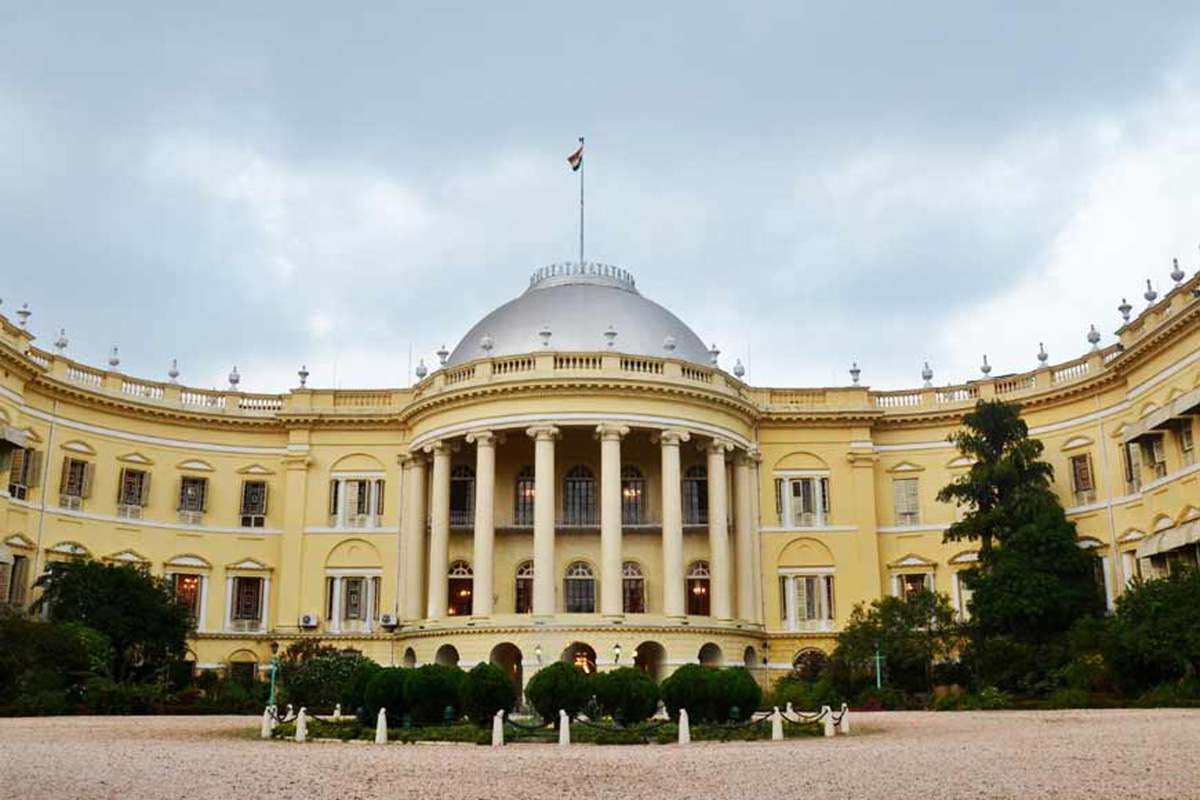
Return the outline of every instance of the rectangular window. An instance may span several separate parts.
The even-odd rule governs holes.
[[[923,590],[933,591],[933,575],[929,573],[908,573],[894,576],[896,581],[897,596],[906,602]]]
[[[623,609],[625,613],[645,613],[645,579],[641,577],[624,577],[622,586],[623,594]]]
[[[1192,419],[1186,418],[1179,421],[1178,426],[1178,438],[1181,455],[1181,459],[1184,466],[1191,466],[1194,462],[1194,441],[1192,423]]]
[[[897,525],[902,526],[915,526],[920,524],[919,505],[919,487],[918,478],[895,478],[893,482],[894,506]]]
[[[242,487],[240,514],[242,527],[252,527],[261,528],[265,526],[265,516],[267,512],[267,484],[263,481],[244,481]]]
[[[144,471],[130,468],[125,468],[121,470],[118,494],[118,505],[130,507],[143,508],[148,504],[148,498],[150,483],[150,474]]]
[[[176,599],[188,607],[194,620],[199,618],[201,590],[203,577],[195,574],[177,574],[171,575],[171,581]]]
[[[367,615],[366,588],[366,579],[359,577],[343,578],[342,585],[342,620],[347,621],[364,621]]]
[[[1165,477],[1167,473],[1167,467],[1163,435],[1152,435],[1145,438],[1144,455],[1148,463],[1149,468],[1156,479]]]
[[[1094,502],[1096,495],[1091,461],[1089,453],[1070,457],[1070,467],[1072,478],[1072,486],[1075,503],[1081,505]]]
[[[1130,493],[1136,493],[1140,491],[1141,483],[1141,446],[1136,442],[1129,442],[1124,446],[1123,461],[1127,488]]]
[[[60,482],[60,496],[83,499],[90,495],[92,466],[89,462],[73,458],[64,458]]]
[[[207,478],[184,476],[180,482],[180,486],[178,510],[182,512],[191,512],[197,514],[205,513],[207,506]]]
[[[955,590],[955,597],[957,608],[958,616],[961,621],[965,621],[970,620],[969,605],[973,592],[967,585],[964,579],[964,574],[967,570],[962,570],[954,572]]]
[[[595,579],[572,578],[568,577],[564,580],[565,585],[564,589],[567,613],[595,613]]]
[[[532,576],[518,576],[516,580],[515,593],[515,604],[514,609],[516,614],[527,614],[532,612],[533,582]]]
[[[27,499],[28,491],[39,485],[41,472],[41,463],[42,455],[41,451],[18,447],[13,449],[10,463],[8,492],[12,498],[22,500]]]
[[[9,604],[15,606],[24,606],[26,594],[26,582],[28,578],[28,566],[29,562],[27,556],[16,555],[8,572],[9,581],[5,591],[0,597]]]
[[[244,577],[240,576],[234,578],[233,595],[234,604],[232,619],[236,622],[247,622],[262,623],[263,577]]]
[[[829,488],[829,479],[824,477],[789,479],[790,489],[784,496],[784,504],[788,507],[784,516],[793,527],[820,527],[828,524],[830,511]]]
[[[834,599],[834,577],[830,575],[785,575],[780,577],[781,619],[786,629],[800,631],[827,631],[832,629],[832,622],[835,616]]]

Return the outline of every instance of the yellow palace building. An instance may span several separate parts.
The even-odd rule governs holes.
[[[242,393],[235,369],[227,391],[202,390],[122,374],[115,356],[106,371],[69,359],[62,339],[48,350],[34,346],[26,307],[0,321],[0,599],[24,607],[46,563],[80,556],[139,565],[167,578],[194,611],[197,629],[189,648],[198,666],[248,678],[267,665],[271,646],[309,637],[362,651],[383,664],[496,662],[524,681],[542,665],[562,658],[599,669],[634,663],[659,678],[685,662],[747,664],[764,679],[787,670],[805,648],[828,649],[856,603],[930,587],[967,606],[958,575],[976,560],[970,548],[941,542],[957,510],[935,500],[936,492],[971,465],[946,440],[978,398],[1017,400],[1055,469],[1057,490],[1086,547],[1098,553],[1110,605],[1136,575],[1153,576],[1197,559],[1200,536],[1200,469],[1194,456],[1200,389],[1200,277],[1173,273],[1174,287],[1135,315],[1125,302],[1118,343],[1099,350],[1093,328],[1090,353],[1020,374],[982,377],[962,385],[936,386],[926,365],[924,387],[877,392],[857,383],[821,389],[750,386],[678,318],[639,293],[630,274],[608,265],[571,263],[539,269],[521,295],[487,315],[409,389],[333,390],[300,386],[284,394]]]

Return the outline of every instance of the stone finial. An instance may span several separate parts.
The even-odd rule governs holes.
[[[119,350],[118,346],[114,344],[111,349],[107,362],[110,368],[110,369],[116,370],[120,363]]]
[[[933,371],[928,361],[925,361],[921,374],[922,380],[923,378],[925,388],[931,388],[934,375]]]
[[[445,344],[443,343],[440,349],[436,353],[441,367],[445,367],[448,361],[449,352]]]
[[[428,369],[425,365],[422,357],[419,361],[415,371],[416,376],[418,380],[422,380],[428,375]]]
[[[1094,325],[1091,325],[1087,336],[1087,340],[1091,345],[1091,350],[1094,351],[1098,350],[1098,345],[1101,338],[1101,335]]]
[[[16,313],[20,320],[19,326],[23,329],[27,329],[28,320],[32,313],[28,306],[28,303],[24,303],[20,309],[18,309]]]
[[[617,331],[613,325],[609,325],[603,334],[607,343],[607,347],[612,348],[618,335]]]
[[[65,351],[69,343],[68,339],[65,332],[65,328],[60,328],[59,333],[53,344],[53,345],[60,355]]]
[[[709,349],[710,363],[714,367],[718,366],[718,360],[721,352],[714,342]]]
[[[852,366],[849,371],[849,373],[852,379],[852,384],[856,386],[860,383],[861,370],[858,366],[856,362],[852,362]]]
[[[485,334],[480,341],[480,347],[486,356],[490,356],[491,351],[495,348],[495,341],[489,334]]]
[[[1047,362],[1049,357],[1047,352],[1044,347],[1044,343],[1039,342],[1039,350],[1037,355],[1037,359],[1040,364],[1044,366]]]
[[[1176,288],[1180,286],[1187,274],[1181,269],[1177,258],[1173,258],[1173,269],[1169,276],[1174,280]]]
[[[1151,279],[1146,279],[1147,290],[1143,295],[1144,298],[1148,303],[1153,304],[1158,296],[1157,292],[1153,289]]]
[[[552,331],[549,325],[547,323],[539,330],[538,335],[543,347],[548,347],[552,336]]]
[[[736,378],[741,379],[745,376],[746,370],[739,358],[735,362],[733,369],[733,373]]]
[[[1127,298],[1122,298],[1122,303],[1118,306],[1118,310],[1121,314],[1124,322],[1128,323],[1130,319],[1132,309],[1132,305],[1128,303]]]
[[[307,369],[306,365],[302,365],[297,374],[300,382],[299,384],[300,388],[306,388],[307,380],[310,374],[310,373]]]
[[[677,345],[676,340],[673,335],[667,334],[664,339],[663,344],[663,349],[668,353],[673,353]]]
[[[177,359],[172,359],[171,364],[167,372],[168,377],[171,383],[173,384],[177,383],[177,379],[181,375],[177,365]]]
[[[230,391],[237,391],[241,377],[235,365],[228,377]]]
[[[993,367],[989,364],[988,359],[986,354],[984,354],[982,364],[980,367],[980,371],[985,377],[989,375]]]

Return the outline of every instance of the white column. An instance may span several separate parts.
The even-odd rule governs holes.
[[[732,447],[729,443],[715,438],[707,447],[707,476],[711,609],[712,617],[721,620],[732,619],[731,588],[731,572],[729,560],[729,543],[727,517],[727,493],[725,455]]]
[[[752,621],[756,618],[753,565],[752,502],[751,457],[743,451],[736,456],[734,467],[734,518],[735,528],[734,541],[737,582],[737,619]]]
[[[226,575],[226,599],[224,617],[224,630],[229,631],[232,627],[233,596],[234,586],[234,576]]]
[[[424,610],[423,577],[425,567],[426,507],[425,464],[421,457],[414,454],[404,464],[407,484],[404,493],[403,576],[402,580],[403,600],[403,615],[406,620],[421,619]]]
[[[685,617],[685,570],[683,552],[682,501],[680,453],[680,443],[689,440],[689,435],[685,430],[663,430],[660,435],[661,460],[662,532],[663,566],[663,614],[670,617]]]
[[[199,607],[197,617],[197,632],[202,633],[207,632],[207,613],[209,582],[209,575],[205,574],[200,576],[200,596]]]
[[[343,578],[340,576],[335,576],[332,581],[331,599],[332,615],[329,621],[331,631],[337,633],[341,631],[342,623],[342,584]]]
[[[494,584],[494,497],[496,436],[490,431],[477,431],[467,434],[466,441],[476,445],[476,468],[475,481],[472,615],[476,617],[490,617],[493,612]]]
[[[270,630],[270,600],[271,580],[269,576],[265,576],[263,579],[261,619],[260,631],[266,631]]]
[[[450,510],[450,474],[451,448],[448,442],[440,441],[426,448],[433,456],[429,558],[427,619],[440,619],[448,612],[447,581]]]
[[[556,426],[536,426],[526,431],[535,441],[535,491],[534,514],[534,583],[533,616],[552,616],[555,612],[556,567],[555,562],[555,440],[559,434]]]
[[[609,617],[623,616],[622,567],[621,467],[621,440],[629,431],[627,426],[600,424],[595,431],[601,445],[601,563],[600,608],[602,615]]]

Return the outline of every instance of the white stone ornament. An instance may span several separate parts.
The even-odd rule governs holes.
[[[1098,350],[1098,344],[1101,338],[1101,335],[1094,325],[1091,325],[1087,336],[1087,340],[1091,345],[1091,350],[1094,351]]]
[[[663,349],[668,353],[674,352],[677,346],[675,337],[669,334],[664,338],[663,345]]]
[[[377,722],[375,734],[375,744],[386,744],[388,735],[386,709],[380,708],[377,717]]]
[[[302,365],[298,373],[300,384],[300,388],[306,388],[308,378],[310,374],[307,369],[306,365]]]
[[[64,352],[67,347],[69,342],[65,332],[65,328],[61,328],[57,337],[53,344],[56,350],[61,354]]]
[[[20,309],[16,313],[20,320],[19,326],[23,329],[27,329],[28,320],[32,313],[28,306],[28,303],[24,303]]]
[[[415,371],[416,376],[419,380],[423,380],[427,376],[428,372],[428,368],[424,365],[423,358],[419,360],[419,361]]]
[[[445,344],[443,343],[441,347],[436,354],[438,357],[440,366],[445,367],[450,353],[447,349]]]
[[[489,335],[485,334],[480,341],[480,346],[486,356],[489,355],[494,348],[495,344],[494,339]]]
[[[733,368],[733,373],[736,378],[741,379],[745,376],[746,370],[741,361],[737,359]]]
[[[690,730],[688,714],[686,708],[681,708],[679,712],[678,733],[678,744],[685,745],[690,743]]]
[[[1045,365],[1049,357],[1047,352],[1044,347],[1044,343],[1039,342],[1039,351],[1037,355],[1037,359],[1041,365]]]
[[[772,725],[772,740],[778,741],[784,738],[783,734],[782,717],[779,707],[775,706],[771,715]]]
[[[570,745],[570,720],[565,710],[560,709],[559,714],[559,735],[558,744],[562,746]]]
[[[709,352],[710,364],[714,367],[718,365],[718,359],[721,352],[717,347],[715,343],[710,346]]]
[[[181,375],[177,365],[177,359],[172,359],[170,367],[167,373],[170,382],[173,384],[177,383],[177,379]]]
[[[114,370],[119,366],[120,362],[118,346],[114,344],[111,349],[109,357],[107,362],[110,368]]]
[[[617,330],[610,324],[603,334],[606,340],[608,348],[613,348],[618,334]]]
[[[984,354],[982,364],[980,368],[981,372],[985,377],[989,375],[993,367],[989,364],[988,359],[986,354]]]
[[[1181,286],[1186,274],[1180,267],[1176,257],[1173,261],[1173,269],[1169,276],[1174,280],[1176,288],[1177,287]]]
[[[851,735],[851,726],[850,711],[847,704],[843,703],[841,707],[841,719],[838,726],[839,732],[845,735]]]
[[[860,382],[861,371],[856,362],[852,362],[852,366],[849,372],[852,379],[852,385],[858,386]]]
[[[260,735],[262,739],[270,739],[272,728],[272,710],[270,706],[266,706],[262,716],[261,728]]]
[[[824,735],[826,738],[830,738],[834,737],[836,732],[831,708],[828,706],[823,706],[821,712],[823,716],[824,728]]]
[[[1158,296],[1157,292],[1153,289],[1151,279],[1146,279],[1147,290],[1143,295],[1144,298],[1148,303],[1153,304]]]
[[[930,366],[928,360],[924,364],[921,375],[924,382],[924,388],[932,388],[932,380],[934,376],[933,370]]]
[[[493,718],[491,747],[499,747],[504,745],[503,722],[504,724],[504,710],[500,709],[495,714]]]
[[[241,377],[235,365],[228,377],[230,387],[229,391],[237,391]]]
[[[1128,303],[1127,298],[1122,298],[1122,303],[1118,306],[1118,310],[1121,314],[1124,322],[1128,323],[1130,319],[1132,309],[1132,305]]]
[[[296,719],[295,736],[295,741],[299,743],[304,743],[307,738],[307,719],[306,708],[302,707]]]
[[[539,330],[538,335],[541,341],[543,347],[548,347],[552,336],[552,331],[549,325],[545,325]]]

